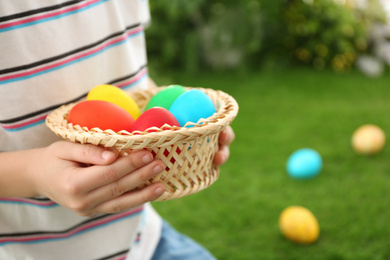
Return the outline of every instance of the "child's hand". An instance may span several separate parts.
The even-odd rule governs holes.
[[[142,189],[136,189],[149,179],[162,172],[165,166],[162,161],[153,159],[152,153],[145,151],[138,151],[122,157],[104,148],[92,145],[84,145],[61,141],[43,149],[43,154],[39,155],[36,167],[41,170],[34,180],[35,187],[39,194],[43,195],[83,216],[91,216],[101,213],[117,213],[141,205],[162,195],[166,187],[161,183],[156,183]]]
[[[229,126],[228,126],[220,133],[219,140],[219,150],[215,156],[214,160],[214,164],[217,166],[224,164],[228,159],[230,154],[229,145],[234,141],[235,137],[235,135],[233,129]]]

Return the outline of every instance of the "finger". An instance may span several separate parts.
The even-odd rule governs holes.
[[[100,166],[100,165],[93,166],[85,169],[84,174],[80,176],[80,182],[89,183],[89,191],[90,191],[115,182],[124,176],[133,171],[153,161],[153,156],[151,152],[146,151],[142,150],[143,151],[139,151],[131,153],[129,155],[118,158],[115,162],[109,165]]]
[[[97,205],[109,200],[116,198],[127,192],[132,191],[143,185],[148,181],[163,171],[165,167],[164,163],[160,160],[156,160],[128,174],[114,182],[96,189],[92,191],[88,195],[91,201],[90,205],[94,207]]]
[[[109,164],[113,162],[117,158],[118,154],[114,152],[101,147],[90,144],[80,144],[68,142],[58,142],[51,148],[55,150],[55,154],[60,158],[66,160],[73,161],[86,164],[103,165]]]
[[[235,138],[235,134],[231,126],[227,126],[220,134],[219,139],[219,143],[223,145],[229,145],[233,142]]]
[[[161,183],[155,183],[142,189],[123,194],[119,197],[110,200],[103,203],[96,207],[96,211],[103,213],[118,213],[136,207],[145,203],[156,199],[162,195],[166,191],[165,186]]]
[[[219,166],[225,163],[228,159],[230,155],[230,151],[229,146],[225,145],[221,145],[220,148],[220,149],[216,154],[214,158],[214,164],[215,166]]]

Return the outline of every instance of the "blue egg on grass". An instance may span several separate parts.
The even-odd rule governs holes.
[[[313,178],[319,174],[322,168],[322,159],[320,154],[316,151],[312,149],[308,148],[304,148],[296,151],[290,156],[287,162],[287,171],[290,176],[294,178],[301,179]]]
[[[196,123],[202,118],[207,118],[213,115],[216,111],[213,103],[211,99],[207,94],[200,90],[192,89],[182,94],[174,101],[169,110],[177,119],[182,128],[187,122],[191,122]]]

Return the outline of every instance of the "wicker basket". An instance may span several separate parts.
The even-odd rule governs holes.
[[[216,181],[219,176],[219,169],[213,163],[214,156],[218,150],[218,143],[219,133],[233,121],[238,112],[238,104],[232,97],[223,92],[210,89],[196,88],[203,91],[210,97],[214,104],[217,112],[209,118],[200,120],[192,127],[174,127],[169,130],[162,130],[158,128],[156,132],[139,132],[135,134],[124,131],[116,133],[111,130],[103,130],[96,128],[89,130],[78,125],[73,125],[67,121],[68,114],[74,103],[62,106],[51,113],[46,119],[47,126],[55,133],[65,139],[76,143],[97,145],[118,150],[122,156],[132,150],[146,149],[150,151],[165,163],[166,167],[164,171],[148,181],[144,186],[157,182],[162,182],[166,188],[166,192],[155,201],[160,201],[178,198],[198,192],[206,188]],[[128,92],[139,106],[141,110],[145,107],[150,98],[166,87],[147,89]]]

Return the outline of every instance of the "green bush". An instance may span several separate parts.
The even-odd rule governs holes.
[[[347,71],[353,66],[358,55],[370,51],[369,40],[369,34],[373,21],[380,18],[375,14],[370,12],[370,8],[362,10],[340,5],[333,0],[313,0],[309,1],[295,0],[289,0],[286,5],[282,15],[283,23],[285,27],[282,40],[283,45],[288,52],[291,58],[302,63],[309,64],[315,68],[322,69],[326,67],[330,67],[337,72],[342,72]],[[378,1],[370,1],[369,7]]]
[[[251,0],[238,1],[194,0],[161,0],[151,2],[152,23],[146,32],[147,38],[149,60],[159,68],[183,69],[188,71],[195,71],[201,68],[212,69],[221,69],[243,67],[249,66],[251,62],[256,60],[253,56],[257,54],[261,48],[263,41],[262,19],[259,1]]]
[[[152,23],[146,32],[147,38],[149,60],[154,68],[161,70],[166,68],[186,71],[238,69],[252,68],[257,69],[262,66],[270,60],[277,65],[295,62],[311,66],[317,69],[323,69],[329,67],[338,72],[348,71],[353,66],[358,55],[373,52],[370,31],[374,23],[383,23],[383,11],[377,0],[367,0],[369,5],[364,9],[354,8],[338,4],[333,0],[245,0],[239,1],[227,0],[223,1],[213,0],[160,0],[151,2]]]
[[[196,25],[192,18],[197,13],[204,0],[194,0],[190,1],[176,0],[161,0],[159,1],[151,1],[150,4],[152,19],[151,25],[146,31],[147,39],[148,55],[151,62],[156,63],[158,68],[167,68],[192,69],[198,66],[199,61],[198,50],[198,38],[196,34]]]

